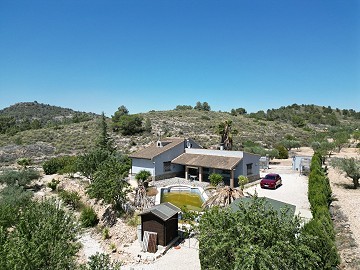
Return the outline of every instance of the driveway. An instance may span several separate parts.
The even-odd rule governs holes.
[[[262,189],[260,186],[260,180],[249,184],[247,188],[246,187],[244,191],[248,193],[254,195],[256,191],[259,197],[266,197],[277,200],[285,202],[296,206],[295,214],[299,214],[303,218],[306,220],[312,219],[312,215],[310,209],[310,205],[308,199],[307,193],[308,189],[308,176],[299,175],[299,171],[292,171],[291,166],[275,165],[271,165],[271,167],[265,171],[261,171],[260,176],[262,177],[269,173],[277,173],[281,175],[282,181],[282,185],[275,190],[269,189]]]

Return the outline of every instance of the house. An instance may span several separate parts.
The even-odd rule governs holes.
[[[259,163],[260,155],[252,154],[241,151],[215,150],[205,149],[186,148],[184,153],[172,160],[172,164],[177,164],[185,166],[185,178],[188,179],[190,170],[192,175],[194,172],[199,181],[206,181],[211,173],[216,173],[221,174],[224,178],[224,182],[232,187],[239,185],[235,180],[241,175],[248,177],[249,181],[255,180],[260,178],[259,168]]]
[[[159,140],[150,146],[128,156],[132,159],[131,175],[135,175],[142,170],[146,170],[150,172],[154,180],[159,180],[173,177],[182,175],[184,170],[183,166],[171,163],[172,160],[185,152],[185,148],[200,148],[200,146],[194,141],[190,139],[176,138],[165,138],[167,139]]]
[[[249,178],[250,181],[260,179],[259,155],[238,151],[218,150],[204,149],[191,139],[168,138],[130,155],[132,162],[131,174],[134,175],[143,170],[148,170],[155,180],[165,179],[177,176],[202,181],[208,181],[208,178],[211,173],[218,173],[222,175],[225,183],[233,187],[238,185],[237,181],[238,176],[243,175]]]
[[[157,235],[157,244],[164,246],[166,246],[173,240],[178,236],[178,214],[181,210],[177,207],[170,203],[166,202],[167,203],[162,203],[148,209],[139,214],[141,217],[141,241],[144,237],[144,234],[146,231],[158,234]]]
[[[299,171],[300,174],[304,174],[310,171],[310,166],[312,157],[310,156],[294,156],[293,159],[292,165],[292,169],[295,170]]]

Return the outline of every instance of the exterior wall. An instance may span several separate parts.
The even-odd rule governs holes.
[[[244,152],[244,156],[242,161],[240,162],[238,166],[241,166],[241,170],[238,171],[242,173],[238,175],[236,175],[237,171],[235,171],[235,177],[236,179],[239,175],[243,175],[247,177],[249,177],[248,178],[250,182],[256,180],[260,179],[260,166],[259,162],[260,158],[260,155],[252,154]],[[251,175],[247,175],[247,164],[253,164],[252,169],[252,173]]]
[[[188,149],[188,147],[185,151],[186,153],[193,154],[210,155],[221,156],[232,157],[236,157],[243,158],[244,154],[245,153],[241,151],[237,151],[219,150],[201,149],[192,148]]]
[[[154,166],[153,161],[147,159],[143,159],[133,158],[132,161],[132,169],[131,173],[134,175],[136,174],[142,170],[148,170],[151,174],[153,177],[155,172],[154,170]]]
[[[175,215],[166,221],[164,221],[151,213],[149,213],[141,216],[142,229],[141,236],[141,240],[143,240],[144,231],[156,232],[157,234],[157,244],[160,245],[165,246],[178,236],[178,214]]]
[[[187,139],[189,140],[184,140],[184,143],[181,143],[165,152],[153,158],[153,160],[146,159],[132,158],[132,175],[136,174],[142,170],[148,170],[151,174],[151,176],[155,176],[155,179],[158,180],[169,178],[177,176],[183,176],[185,170],[183,165],[173,164],[170,165],[171,171],[164,171],[164,162],[169,162],[183,153],[185,148],[189,149],[196,148],[200,148],[201,146],[191,139]],[[187,148],[189,146],[192,148]]]
[[[310,156],[295,156],[293,157],[292,168],[294,170],[299,170],[300,168],[300,164],[303,158],[304,159],[309,159],[311,162],[312,157]]]
[[[165,226],[164,221],[159,218],[151,213],[149,213],[141,216],[142,230],[141,235],[141,239],[143,242],[144,231],[156,232],[157,234],[157,244],[160,245],[165,246]]]
[[[167,245],[174,239],[178,236],[178,214],[175,215],[166,221],[165,230],[165,245]]]
[[[155,175],[158,176],[173,173],[180,172],[183,170],[183,166],[175,164],[171,164],[170,167],[171,167],[171,171],[165,172],[164,169],[164,162],[169,162],[183,153],[184,153],[184,144],[181,143],[175,147],[174,147],[163,153],[155,157],[154,156],[153,162],[155,162]]]

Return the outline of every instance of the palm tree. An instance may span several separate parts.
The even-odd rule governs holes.
[[[237,188],[232,188],[229,186],[218,185],[215,191],[211,197],[201,206],[204,208],[209,208],[213,206],[219,206],[223,207],[229,205],[235,200],[238,198],[244,197],[244,194],[242,190]],[[210,187],[206,190],[211,189],[215,187]]]
[[[232,149],[233,141],[233,135],[237,133],[237,130],[232,130],[232,121],[230,120],[225,120],[225,121],[220,123],[218,127],[218,132],[221,137],[221,143],[224,147],[225,150],[230,150]]]
[[[153,206],[154,204],[153,200],[148,196],[147,197],[147,192],[145,187],[143,185],[139,185],[135,192],[134,204],[140,211],[144,211],[142,210],[147,209]]]

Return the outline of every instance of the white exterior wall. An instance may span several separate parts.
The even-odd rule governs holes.
[[[136,174],[140,172],[142,170],[148,170],[151,174],[153,177],[155,172],[154,169],[154,165],[152,160],[147,159],[143,159],[133,158],[132,161],[132,174]]]
[[[260,168],[259,163],[260,159],[260,155],[258,155],[247,153],[244,152],[244,156],[242,161],[239,163],[241,166],[241,174],[248,177],[255,176],[257,176],[256,177],[260,175]],[[247,164],[253,164],[252,167],[252,175],[247,175]],[[237,174],[236,178],[238,176]]]
[[[244,152],[240,151],[236,151],[220,150],[201,149],[189,148],[191,149],[186,148],[185,151],[187,153],[192,154],[211,155],[219,156],[232,157],[236,157],[243,158]]]
[[[164,162],[171,162],[175,158],[184,153],[185,149],[188,144],[191,145],[191,148],[186,148],[187,149],[200,148],[201,146],[191,139],[188,139],[174,147],[163,153],[153,158],[152,160],[146,159],[132,158],[132,175],[136,174],[142,170],[149,170],[152,176],[159,176],[174,173],[180,172],[184,171],[184,165],[172,164],[170,165],[171,171],[164,172]]]
[[[309,159],[311,162],[312,157],[310,156],[295,156],[293,157],[292,168],[294,170],[299,170],[300,168],[300,164],[303,158],[304,159]]]
[[[183,166],[179,165],[171,164],[171,171],[170,171],[165,172],[163,163],[171,161],[170,162],[175,158],[184,153],[184,144],[181,143],[175,147],[170,149],[167,151],[155,157],[154,156],[153,162],[155,162],[155,174],[156,176],[173,172],[178,172],[183,170]]]

